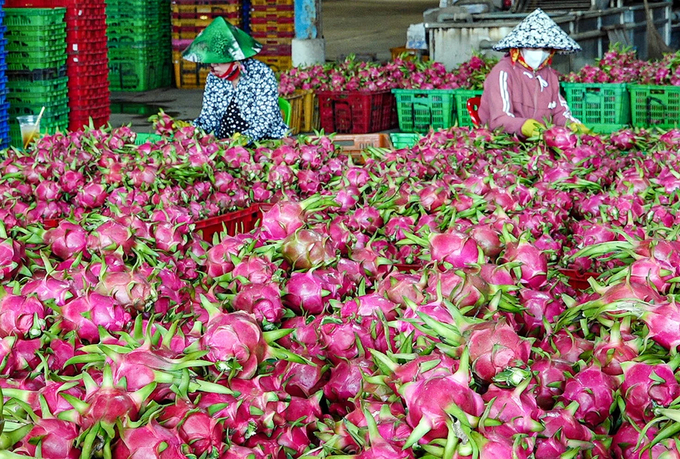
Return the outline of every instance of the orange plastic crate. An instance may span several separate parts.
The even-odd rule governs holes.
[[[368,134],[338,134],[334,136],[333,143],[337,146],[341,147],[343,154],[350,155],[355,163],[363,164],[365,162],[362,153],[368,147],[387,148],[391,149],[392,146],[389,134],[385,133],[372,133]]]
[[[251,4],[253,7],[258,6],[266,6],[289,5],[293,6],[294,0],[251,0]]]
[[[265,56],[257,55],[253,57],[263,62],[269,66],[275,72],[287,70],[292,67],[292,56]]]
[[[212,242],[215,234],[225,233],[231,236],[252,231],[261,219],[261,214],[260,205],[255,204],[246,209],[227,213],[222,215],[201,220],[195,223],[195,229],[200,232],[205,241]]]
[[[252,23],[251,26],[252,31],[258,33],[284,33],[289,34],[294,33],[295,27],[294,23],[270,23],[262,24]]]

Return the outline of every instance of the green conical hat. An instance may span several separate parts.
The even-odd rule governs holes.
[[[217,17],[198,35],[187,49],[183,52],[182,57],[188,61],[207,64],[216,64],[227,63],[252,57],[261,51],[262,45],[246,33],[231,24],[221,17]]]

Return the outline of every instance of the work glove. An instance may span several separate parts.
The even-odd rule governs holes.
[[[571,123],[570,122],[569,127],[574,133],[581,134],[591,134],[593,130],[591,130],[583,124],[581,123]]]
[[[174,120],[174,127],[177,129],[184,128],[182,127],[187,127],[192,125],[191,122],[180,120]]]
[[[533,137],[538,135],[541,129],[545,129],[545,126],[541,123],[533,119],[529,119],[522,124],[521,130],[522,134],[526,137]]]

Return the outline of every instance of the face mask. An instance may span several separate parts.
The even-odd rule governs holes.
[[[522,55],[524,60],[531,68],[535,70],[539,68],[543,63],[550,55],[550,52],[540,49],[533,50],[531,49],[522,49]]]
[[[239,77],[240,75],[240,66],[236,63],[232,63],[232,64],[223,74],[219,75],[215,75],[219,77],[219,78],[226,79],[229,81],[233,81]]]

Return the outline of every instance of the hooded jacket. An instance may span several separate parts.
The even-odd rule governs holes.
[[[487,124],[492,130],[501,127],[507,132],[514,134],[521,134],[522,125],[529,119],[533,119],[542,123],[546,121],[564,126],[570,123],[581,123],[573,117],[565,100],[561,95],[557,73],[548,65],[536,71],[532,71],[507,55],[491,70],[485,81],[478,114],[483,124]]]

